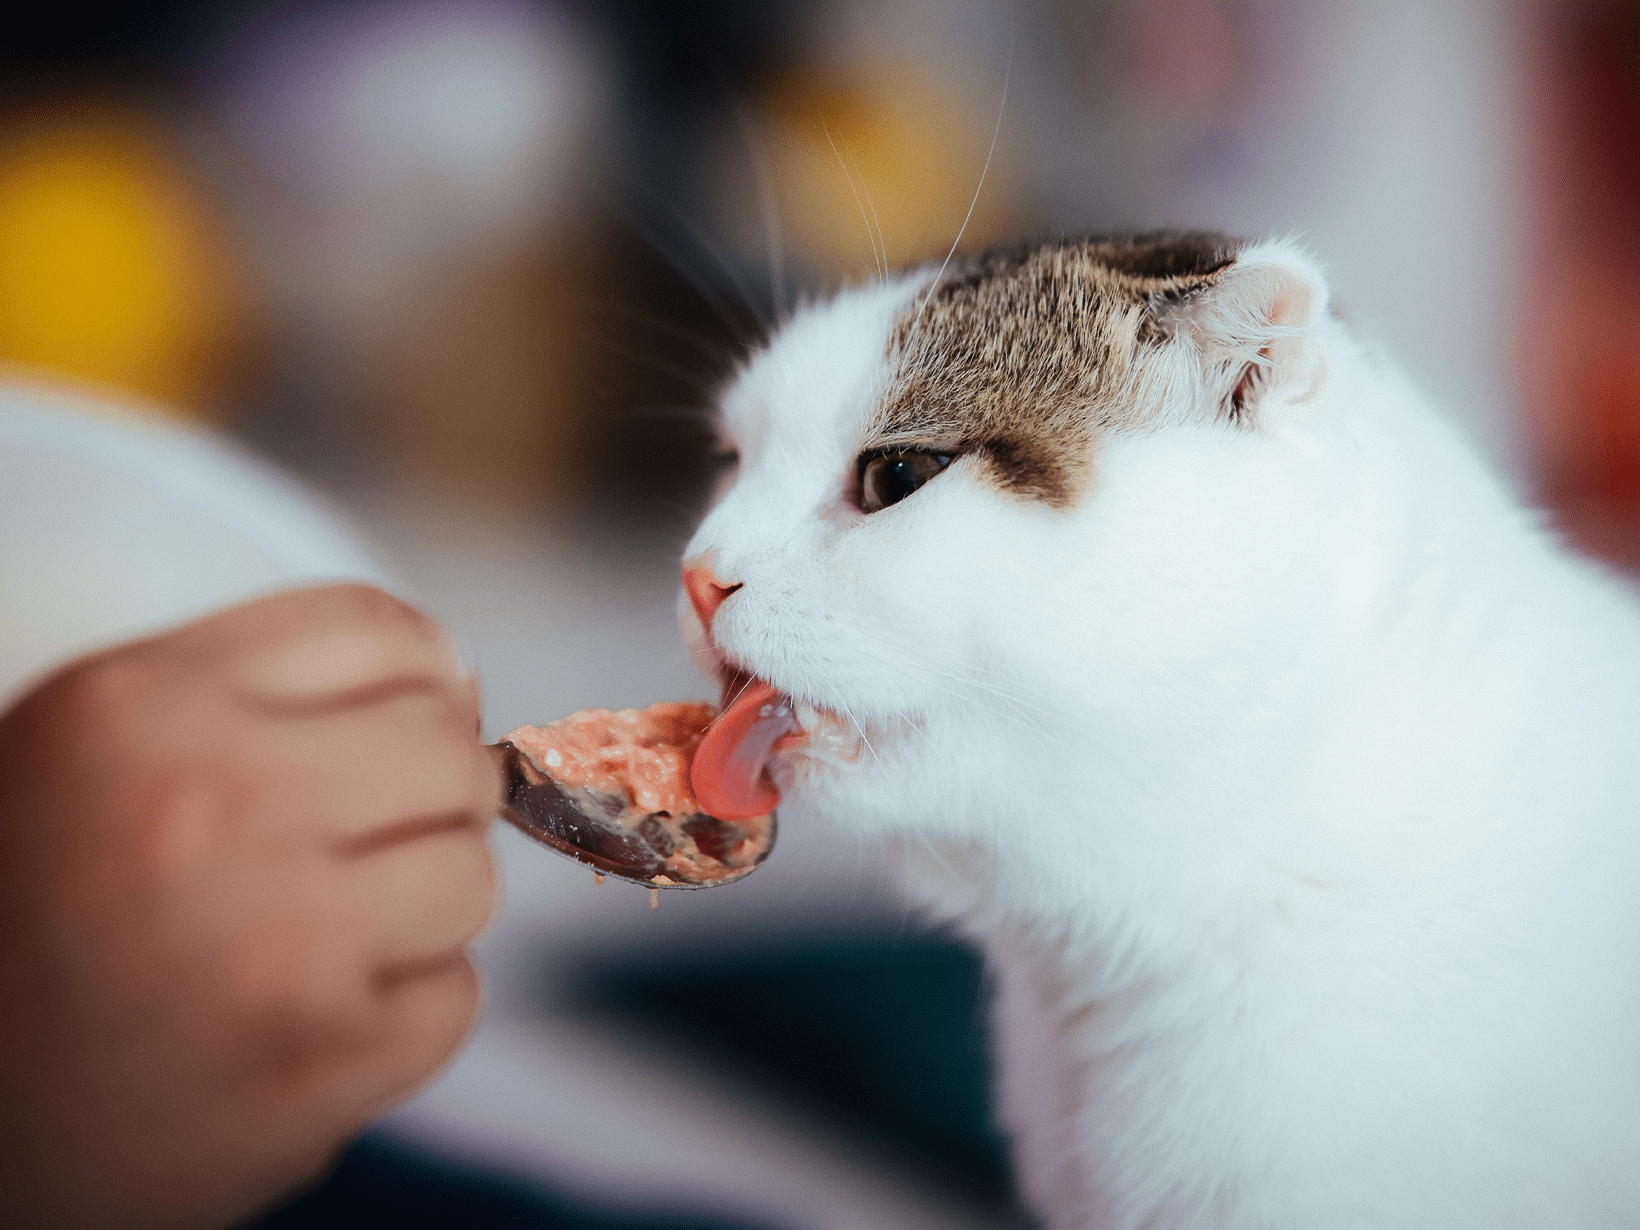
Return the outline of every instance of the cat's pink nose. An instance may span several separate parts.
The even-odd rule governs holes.
[[[725,599],[742,587],[742,583],[723,585],[708,566],[704,566],[684,567],[682,575],[684,587],[704,628],[710,632],[714,615]]]

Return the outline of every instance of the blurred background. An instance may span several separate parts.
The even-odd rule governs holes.
[[[360,3],[159,1],[13,17],[0,50],[0,360],[12,381],[75,388],[227,435],[294,473],[365,532],[404,587],[456,630],[485,680],[488,735],[583,708],[705,695],[674,629],[675,557],[703,503],[710,440],[703,411],[736,363],[797,303],[877,270],[1020,236],[1170,224],[1302,236],[1330,270],[1336,293],[1514,481],[1586,548],[1630,569],[1640,557],[1640,7],[1559,0],[1012,0],[365,0]],[[825,832],[787,831],[770,866],[725,892],[648,895],[592,876],[501,832],[507,904],[484,946],[492,1007],[472,1047],[441,1081],[386,1119],[337,1181],[366,1183],[440,1157],[451,1175],[486,1174],[549,1225],[664,1214],[813,1230],[1021,1225],[988,1111],[980,966],[897,904],[872,850]]]

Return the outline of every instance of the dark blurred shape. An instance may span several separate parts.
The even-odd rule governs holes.
[[[381,1137],[367,1137],[353,1145],[322,1184],[253,1224],[246,1230],[352,1230],[390,1226],[397,1230],[748,1230],[752,1228],[689,1215],[649,1216],[615,1213],[490,1172],[454,1163],[404,1144]]]
[[[618,528],[634,541],[657,541],[674,552],[705,505],[714,443],[709,411],[715,394],[788,306],[768,278],[760,247],[753,262],[712,232],[721,192],[716,151],[725,133],[737,131],[739,108],[799,55],[821,4],[814,0],[715,0],[689,5],[658,5],[637,0],[601,0],[580,8],[607,51],[619,116],[618,138],[596,165],[596,186],[604,213],[601,280],[586,283],[574,340],[589,348],[586,405],[582,408],[589,479],[581,490],[584,523]]]
[[[1014,1199],[1004,1144],[993,1126],[982,1007],[984,975],[978,957],[966,946],[937,937],[880,935],[798,937],[751,948],[725,944],[697,955],[588,957],[569,976],[563,996],[570,1009],[616,1018],[684,1046],[733,1077],[749,1079],[824,1116],[956,1193],[983,1205],[1005,1209]]]
[[[623,50],[618,59],[631,106],[650,113],[675,112],[677,108],[703,106],[715,112],[733,97],[732,91],[763,78],[798,53],[821,6],[816,0],[713,0],[691,4],[656,4],[649,0],[604,0],[585,6]]]
[[[1541,484],[1546,500],[1581,545],[1631,568],[1640,569],[1640,212],[1640,8],[1626,2],[1534,6],[1526,46],[1532,67],[1528,164],[1531,199],[1530,282],[1523,300],[1519,350]]]
[[[41,83],[58,83],[65,79],[108,79],[152,80],[186,61],[197,41],[245,5],[244,0],[129,0],[105,5],[29,5],[7,18],[4,38],[0,40],[0,90],[30,89]]]
[[[594,479],[584,486],[580,514],[589,526],[619,527],[629,537],[675,555],[690,527],[706,507],[716,435],[710,410],[715,396],[750,353],[752,339],[761,335],[753,312],[714,281],[702,286],[654,247],[630,236],[609,242],[602,295],[589,295],[573,328],[572,341],[586,352],[588,398],[582,410],[587,429],[585,462]]]

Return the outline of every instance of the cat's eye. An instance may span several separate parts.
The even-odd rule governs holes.
[[[904,450],[862,455],[859,461],[860,504],[864,512],[872,513],[902,501],[948,467],[953,455],[923,450]]]

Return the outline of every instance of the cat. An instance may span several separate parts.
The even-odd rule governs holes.
[[[1563,548],[1390,364],[1339,317],[1318,264],[1292,240],[1245,242],[1210,233],[1155,233],[1020,246],[852,289],[798,312],[721,397],[722,429],[739,462],[686,550],[685,636],[732,711],[748,681],[774,731],[730,773],[773,778],[787,822],[818,816],[888,843],[912,892],[983,946],[994,986],[1000,1106],[1025,1199],[1050,1229],[1640,1227],[1640,606],[1621,582]]]

